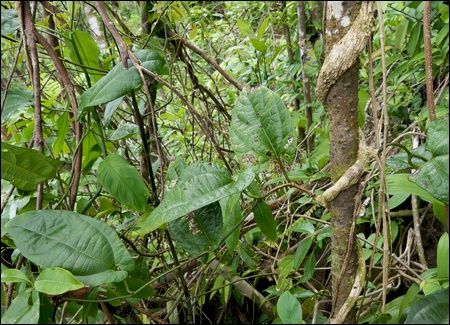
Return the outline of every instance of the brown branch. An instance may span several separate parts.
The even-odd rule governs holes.
[[[427,100],[427,105],[429,113],[429,117],[430,121],[436,120],[435,106],[434,102],[433,89],[433,83],[432,60],[432,56],[431,33],[431,2],[426,0],[424,4],[423,23],[424,40],[425,58],[426,86]]]
[[[40,81],[40,71],[38,55],[35,38],[33,36],[33,28],[34,24],[32,18],[31,10],[29,2],[20,2],[19,11],[22,21],[21,25],[22,29],[22,35],[24,39],[24,48],[27,59],[25,60],[30,74],[30,78],[32,81],[34,96],[34,104],[35,108],[34,119],[34,146],[41,152],[43,152],[43,145],[44,141],[43,137],[42,124],[41,97],[42,91]],[[37,184],[36,207],[37,210],[42,209],[43,197],[43,184]]]
[[[95,7],[99,13],[108,30],[109,30],[113,37],[118,47],[121,60],[122,64],[125,68],[128,68],[128,50],[126,45],[115,26],[110,19],[106,12],[103,1],[95,1]]]
[[[183,101],[188,108],[189,111],[193,116],[208,139],[212,144],[220,157],[224,163],[226,168],[231,172],[232,170],[221,149],[214,137],[212,133],[210,133],[204,122],[202,118],[198,113],[190,102],[172,85],[151,71],[141,66],[142,71],[146,74],[154,78],[154,79],[168,88],[178,97]]]
[[[173,32],[169,31],[168,33],[169,37],[175,38],[180,40],[184,45],[199,55],[213,67],[228,81],[235,87],[240,91],[242,91],[243,87],[243,86],[224,70],[215,59],[210,57],[206,52],[198,47],[194,44],[187,40],[183,38],[177,34]]]
[[[75,205],[81,173],[82,148],[81,143],[82,133],[81,124],[77,121],[78,111],[78,106],[75,94],[75,89],[69,74],[58,55],[44,36],[41,35],[33,24],[32,28],[34,37],[44,48],[50,57],[58,73],[57,76],[58,80],[68,96],[71,106],[71,116],[74,120],[73,125],[76,143],[77,145],[74,155],[74,161],[72,167],[69,201],[69,209],[73,209]]]

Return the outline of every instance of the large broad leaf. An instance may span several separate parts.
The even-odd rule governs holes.
[[[107,156],[105,160],[100,163],[98,170],[98,180],[103,187],[123,204],[133,209],[140,211],[144,210],[147,204],[147,200],[149,196],[149,192],[143,179],[135,167],[131,166],[123,157],[115,154],[112,154]]]
[[[289,291],[285,291],[279,298],[277,304],[277,312],[283,324],[300,324],[302,321],[302,309],[300,304],[296,298]]]
[[[66,43],[69,49],[70,53],[70,57],[72,61],[81,65],[83,70],[95,81],[99,80],[103,75],[101,72],[87,68],[101,69],[99,62],[100,51],[96,42],[88,32],[79,30],[74,31],[69,33],[68,39],[71,40]]]
[[[386,176],[387,188],[389,195],[396,195],[406,193],[419,196],[424,200],[431,203],[435,204],[442,205],[442,202],[437,199],[428,192],[409,179],[409,174],[391,174]]]
[[[237,152],[245,154],[245,153],[254,152],[259,156],[267,159],[274,156],[280,157],[286,150],[294,136],[294,130],[292,121],[288,110],[278,95],[265,87],[261,87],[249,94],[241,95],[236,102],[232,112],[232,121],[230,131],[231,138]]]
[[[32,92],[25,89],[18,88],[16,89],[12,89],[4,93],[2,91],[2,101],[4,96],[6,96],[5,102],[1,114],[1,123],[14,122],[16,121],[18,116],[24,111],[24,108],[34,105],[34,96]]]
[[[269,239],[273,240],[277,240],[277,231],[276,233],[277,224],[272,214],[272,211],[268,205],[264,201],[260,200],[256,205],[253,210],[255,220],[258,226],[261,230]]]
[[[68,271],[64,269],[57,267],[51,267],[53,268],[48,268],[42,271],[37,278],[34,284],[35,289],[40,292],[50,295],[60,295],[69,291],[73,291],[84,287],[83,283],[77,279]]]
[[[6,226],[6,231],[10,234],[21,254],[31,261],[45,268],[52,267],[60,267],[68,270],[81,281],[90,286],[95,286],[103,283],[120,281],[126,278],[129,271],[133,269],[134,262],[131,256],[113,230],[103,222],[71,211],[40,210],[27,212],[12,219]]]
[[[185,168],[173,189],[168,192],[161,203],[141,225],[141,233],[147,233],[156,229],[166,223],[179,218],[193,211],[236,193],[241,192],[250,184],[254,177],[253,171],[249,169],[237,175],[234,180],[226,169],[217,165],[199,162]]]
[[[80,99],[79,107],[81,112],[85,108],[95,106],[109,102],[110,102],[139,88],[142,84],[142,80],[138,72],[131,62],[129,61],[129,68],[125,69],[121,63],[117,65],[106,75],[102,78],[94,85],[83,93]],[[164,58],[160,52],[152,49],[136,50],[136,55],[142,63],[142,66],[151,71],[158,74],[162,72],[164,65]]]
[[[39,319],[40,311],[40,307],[39,294],[36,290],[28,289],[19,293],[16,297],[12,302],[10,306],[2,316],[1,321],[2,324],[37,324]]]
[[[423,297],[415,304],[409,309],[405,323],[406,324],[449,324],[449,288],[440,290],[436,291],[428,295]]]
[[[434,197],[448,206],[449,199],[448,195],[449,191],[449,135],[449,124],[448,117],[446,117],[430,122],[427,134],[426,148],[432,153],[432,158],[420,168],[417,174],[410,177],[417,184],[428,192]]]
[[[6,143],[2,143],[1,148],[1,178],[7,180],[19,189],[30,191],[36,189],[36,186],[44,181],[55,177],[60,162],[57,160],[49,158],[44,155],[40,152],[36,150],[28,148],[14,146]]]
[[[207,206],[199,209],[186,216],[173,221],[169,223],[169,230],[171,235],[178,245],[194,256],[214,248],[218,245],[221,239],[223,225],[221,208],[219,202],[215,202]]]

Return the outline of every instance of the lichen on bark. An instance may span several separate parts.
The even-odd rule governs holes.
[[[358,79],[359,63],[357,59],[369,39],[371,27],[370,2],[359,2],[343,1],[333,3],[327,12],[325,43],[325,60],[318,78],[316,90],[317,97],[323,102],[327,109],[330,122],[330,149],[331,177],[333,182],[337,182],[340,178],[357,160],[359,139],[357,115],[358,101]],[[332,234],[331,262],[332,268],[332,289],[334,313],[337,313],[344,304],[352,289],[357,271],[358,259],[355,233],[352,229],[354,221],[355,200],[358,189],[358,184],[353,184],[338,193],[330,203]],[[350,312],[344,321],[350,323],[354,322],[354,313]],[[349,241],[356,244],[349,245]]]

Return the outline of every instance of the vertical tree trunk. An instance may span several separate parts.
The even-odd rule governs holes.
[[[370,5],[366,3],[343,1],[336,1],[327,3],[325,34],[325,61],[318,79],[317,96],[325,105],[329,114],[330,126],[330,156],[332,181],[336,182],[357,159],[359,142],[357,116],[358,100],[358,73],[359,65],[357,59],[370,35]],[[330,209],[332,217],[332,247],[331,254],[332,274],[333,318],[337,314],[345,303],[353,287],[358,269],[358,258],[356,238],[354,228],[354,215],[356,195],[358,190],[358,183],[342,190],[335,199],[330,202]],[[354,323],[355,312],[349,311],[342,320],[348,323]],[[364,12],[360,14],[360,7]]]

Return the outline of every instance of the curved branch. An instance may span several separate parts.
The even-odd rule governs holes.
[[[369,1],[365,1],[361,5],[360,11],[357,17],[347,33],[339,42],[335,44],[326,58],[321,68],[317,82],[316,91],[316,95],[321,102],[325,102],[328,93],[332,85],[355,63],[370,37],[372,22],[371,10]]]

